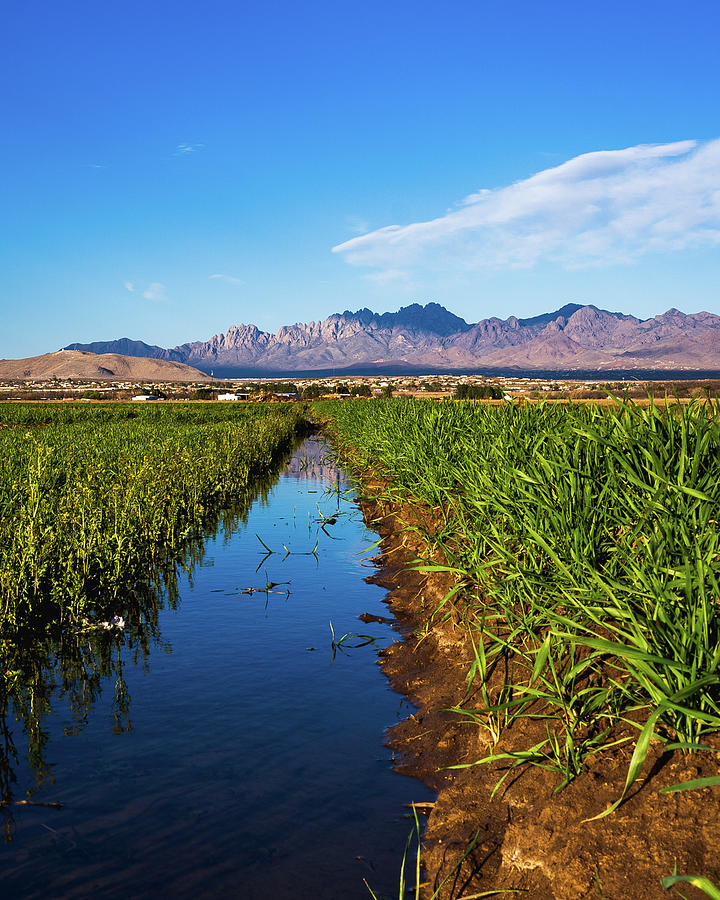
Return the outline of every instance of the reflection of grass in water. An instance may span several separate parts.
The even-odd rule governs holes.
[[[276,594],[288,597],[290,593],[289,589],[282,591],[275,591],[274,588],[279,586],[292,584],[289,580],[280,582],[272,581],[265,570],[266,584],[262,587],[247,587],[232,591],[223,591],[224,596],[252,595],[258,593],[263,593],[267,595],[272,594]]]
[[[39,789],[54,784],[53,766],[45,760],[49,736],[43,724],[59,702],[68,704],[73,723],[65,727],[66,734],[78,734],[87,724],[89,714],[101,697],[103,682],[114,680],[113,701],[113,730],[117,733],[130,731],[130,698],[124,677],[121,644],[125,644],[136,661],[139,656],[146,661],[153,634],[157,627],[157,613],[162,603],[143,605],[141,612],[147,619],[147,626],[130,626],[124,634],[98,629],[75,632],[68,629],[54,636],[46,635],[32,643],[3,641],[0,645],[2,672],[0,679],[0,795],[4,807],[6,840],[12,840],[14,833],[13,805],[18,801],[15,794],[16,776],[14,770],[19,761],[22,749],[16,744],[11,722],[21,721],[26,747],[22,753],[34,775],[34,784],[24,786],[25,802]],[[130,604],[132,620],[138,621],[138,611]]]
[[[398,893],[398,900],[405,900],[410,891],[416,900],[420,900],[421,889],[430,885],[421,883],[421,830],[417,813],[418,804],[412,804],[414,823],[414,827],[408,836],[401,862]],[[458,861],[452,868],[429,898],[427,900],[436,900],[443,888],[448,882],[460,869],[475,848],[479,835],[478,831]],[[497,889],[471,894],[463,894],[460,900],[478,900],[482,898],[508,894],[525,893],[522,889]],[[414,841],[416,847],[414,858],[414,872],[415,882],[413,886],[408,885],[406,881],[406,868],[410,859],[411,849]],[[373,900],[383,900],[373,890],[365,878],[363,880]]]
[[[329,624],[331,635],[331,651],[332,657],[331,662],[334,662],[337,652],[347,655],[347,650],[351,649],[355,649],[370,645],[375,645],[380,639],[379,637],[348,632],[339,637],[336,634],[331,620]]]
[[[307,551],[294,551],[288,548],[286,544],[282,544],[285,553],[282,559],[284,561],[289,556],[313,556],[317,561],[318,553],[319,540],[317,540],[311,550]],[[268,558],[276,552],[273,550],[256,534],[258,540],[266,551],[266,553],[258,565],[255,571],[257,572],[259,569]]]
[[[333,449],[323,438],[318,439],[308,439],[303,445],[303,450],[292,457],[287,469],[288,473],[300,479],[317,480],[338,480],[340,472]]]
[[[53,784],[53,768],[46,762],[49,736],[43,724],[61,702],[69,706],[72,721],[65,727],[68,735],[82,732],[106,682],[112,682],[113,732],[131,731],[130,698],[123,670],[128,661],[147,665],[151,646],[162,644],[158,623],[159,611],[167,606],[174,609],[178,603],[178,577],[183,572],[192,587],[192,569],[203,560],[206,539],[212,538],[221,526],[229,537],[246,518],[248,508],[256,492],[266,498],[272,482],[273,461],[282,450],[282,440],[290,440],[299,420],[288,415],[281,423],[287,430],[273,430],[271,419],[257,432],[258,446],[263,448],[262,464],[253,471],[245,456],[239,462],[243,465],[226,486],[238,487],[237,478],[242,478],[242,487],[226,506],[219,505],[225,491],[204,498],[199,493],[186,525],[172,546],[160,544],[149,562],[112,569],[107,576],[115,581],[107,594],[93,592],[93,567],[102,564],[102,554],[88,567],[86,579],[75,578],[77,617],[63,615],[62,625],[49,623],[46,617],[56,606],[30,603],[31,591],[24,598],[34,617],[20,629],[20,605],[16,604],[14,620],[6,621],[0,641],[0,801],[5,819],[6,840],[14,835],[13,804],[24,803],[42,787]],[[69,441],[77,439],[79,456],[97,450],[92,471],[96,482],[81,493],[79,514],[85,515],[85,537],[91,535],[98,548],[104,536],[100,528],[107,505],[100,504],[101,488],[119,477],[133,454],[117,457],[117,431],[104,436],[96,427],[77,430],[48,427],[41,431],[48,443],[47,464],[42,470],[43,492],[39,493],[40,481],[29,492],[35,499],[36,518],[46,516],[47,546],[38,543],[34,548],[46,562],[35,588],[39,592],[57,566],[64,566],[59,583],[72,572],[73,547],[80,538],[72,533],[69,512],[74,499],[65,495],[90,470],[82,465],[79,473],[62,468],[73,458]],[[166,417],[146,416],[150,441],[139,449],[144,451],[174,433],[172,426],[186,422],[182,406]],[[72,407],[35,408],[32,413],[53,423],[87,425],[86,406],[80,412]],[[132,421],[135,412],[116,405],[110,410],[95,406],[91,424]],[[11,513],[12,492],[8,496],[7,472],[22,466],[23,456],[4,457],[5,470],[0,469],[0,500]],[[5,545],[0,551],[0,588],[7,588],[7,569],[23,545]],[[34,784],[21,786],[26,800],[16,799],[17,780],[15,770],[22,755],[34,776]],[[49,558],[49,547],[59,548],[63,539],[70,541],[70,560]],[[99,627],[100,619],[110,619],[122,612],[125,629]],[[235,447],[234,440],[254,434],[235,424],[236,435],[226,443],[228,452]],[[26,749],[16,742],[11,722],[21,721]],[[197,432],[198,418],[192,410],[191,429],[183,431],[184,439]],[[22,417],[26,410],[4,407],[0,415]],[[219,438],[229,426],[222,417],[214,437]],[[138,485],[116,483],[112,489],[134,491]],[[153,513],[152,496],[147,510],[138,506],[138,515]],[[266,575],[265,593],[278,586]],[[0,526],[0,536],[12,521],[10,514]],[[53,442],[60,432],[62,453]],[[159,477],[159,492],[169,486]],[[30,569],[20,570],[20,583]],[[53,503],[57,504],[57,514],[53,520]]]

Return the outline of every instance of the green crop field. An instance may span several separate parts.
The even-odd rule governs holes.
[[[67,624],[123,611],[122,595],[133,580],[150,578],[153,567],[172,558],[210,511],[228,502],[248,497],[254,482],[266,475],[305,424],[299,406],[174,404],[141,406],[136,404],[4,404],[0,405],[0,628],[5,639],[23,629]]]
[[[467,682],[478,687],[483,701],[456,711],[488,732],[491,746],[497,746],[507,724],[524,716],[543,720],[546,729],[538,743],[512,755],[512,760],[554,769],[561,787],[582,771],[588,757],[624,739],[635,746],[624,793],[639,773],[653,735],[667,742],[666,749],[698,749],[705,733],[720,728],[720,405],[695,401],[686,406],[640,408],[630,402],[606,409],[595,406],[497,406],[415,400],[327,402],[315,405],[337,436],[343,457],[360,473],[368,469],[385,478],[383,497],[403,503],[413,501],[427,513],[426,556],[416,564],[425,572],[442,570],[454,574],[455,585],[435,612],[467,630],[476,656]],[[484,677],[492,670],[506,673],[500,686]],[[481,761],[493,762],[500,758],[498,750]]]

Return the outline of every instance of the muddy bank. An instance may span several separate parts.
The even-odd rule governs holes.
[[[447,709],[458,706],[473,710],[482,707],[477,680],[468,688],[467,677],[474,656],[459,602],[446,621],[431,621],[432,612],[453,585],[453,576],[445,573],[424,574],[408,569],[419,556],[428,557],[428,546],[413,527],[428,522],[428,512],[416,506],[389,504],[381,499],[382,485],[369,477],[364,481],[361,505],[367,522],[381,534],[380,570],[371,580],[388,589],[387,602],[397,618],[402,639],[384,652],[381,664],[393,687],[410,698],[419,711],[389,731],[388,740],[395,753],[398,770],[421,778],[439,794],[429,816],[424,840],[425,898],[439,888],[440,900],[459,900],[488,891],[518,892],[538,900],[661,898],[680,895],[674,890],[663,890],[659,879],[675,872],[720,878],[720,788],[658,794],[660,788],[719,773],[715,754],[663,753],[661,741],[653,741],[643,772],[622,805],[602,821],[584,821],[604,810],[621,795],[633,749],[634,740],[589,758],[586,771],[558,793],[559,775],[527,764],[511,768],[507,760],[457,769],[447,767],[474,763],[491,753],[516,753],[528,750],[546,736],[544,719],[519,719],[503,730],[494,745],[489,731]],[[707,896],[685,884],[679,886],[687,899]],[[487,678],[491,692],[502,674],[496,671]],[[717,735],[707,743],[720,748]]]

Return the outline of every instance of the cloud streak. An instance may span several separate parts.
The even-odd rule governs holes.
[[[152,282],[143,290],[139,289],[134,282],[128,280],[123,283],[124,288],[131,293],[140,293],[143,298],[150,301],[164,303],[168,301],[165,284],[158,282]]]
[[[203,143],[191,144],[182,143],[177,145],[173,154],[175,156],[186,156],[203,150],[205,146]]]
[[[220,280],[227,283],[235,285],[242,285],[246,283],[243,280],[237,277],[219,273],[209,275],[209,279],[214,280]]]
[[[720,245],[720,139],[705,142],[685,141],[659,145],[641,145],[621,150],[589,152],[509,186],[473,193],[444,215],[426,222],[387,226],[341,243],[332,249],[353,265],[364,266],[394,276],[421,268],[427,270],[501,268],[528,268],[546,260],[569,269],[600,265],[632,263],[644,254]]]
[[[164,284],[157,282],[152,282],[142,293],[143,298],[155,302],[166,302],[167,300],[166,289]]]

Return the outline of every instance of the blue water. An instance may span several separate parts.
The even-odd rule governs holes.
[[[133,636],[129,624],[122,636],[104,636],[115,671],[98,679],[94,702],[77,704],[77,695],[93,689],[78,679],[74,712],[57,674],[48,709],[40,721],[46,732],[44,757],[53,775],[32,793],[32,801],[61,801],[62,809],[11,806],[13,842],[0,846],[3,897],[124,897],[367,898],[364,877],[378,894],[397,897],[397,872],[410,825],[406,804],[431,798],[427,788],[392,771],[391,753],[383,744],[384,730],[411,710],[390,688],[377,664],[377,652],[396,638],[389,625],[358,622],[360,613],[388,616],[383,589],[365,582],[377,536],[367,530],[340,472],[323,463],[323,444],[310,438],[267,494],[248,509],[247,522],[229,521],[205,538],[199,562],[180,575],[177,608],[165,603],[154,625]],[[33,768],[23,756],[22,725],[10,720],[18,753],[14,798],[20,798],[36,783]],[[330,620],[338,637],[347,632],[375,637],[376,643],[353,648],[361,639],[348,639],[332,657]],[[242,592],[265,587],[269,580],[279,583],[269,591]],[[263,560],[266,553],[256,535],[274,552]]]

